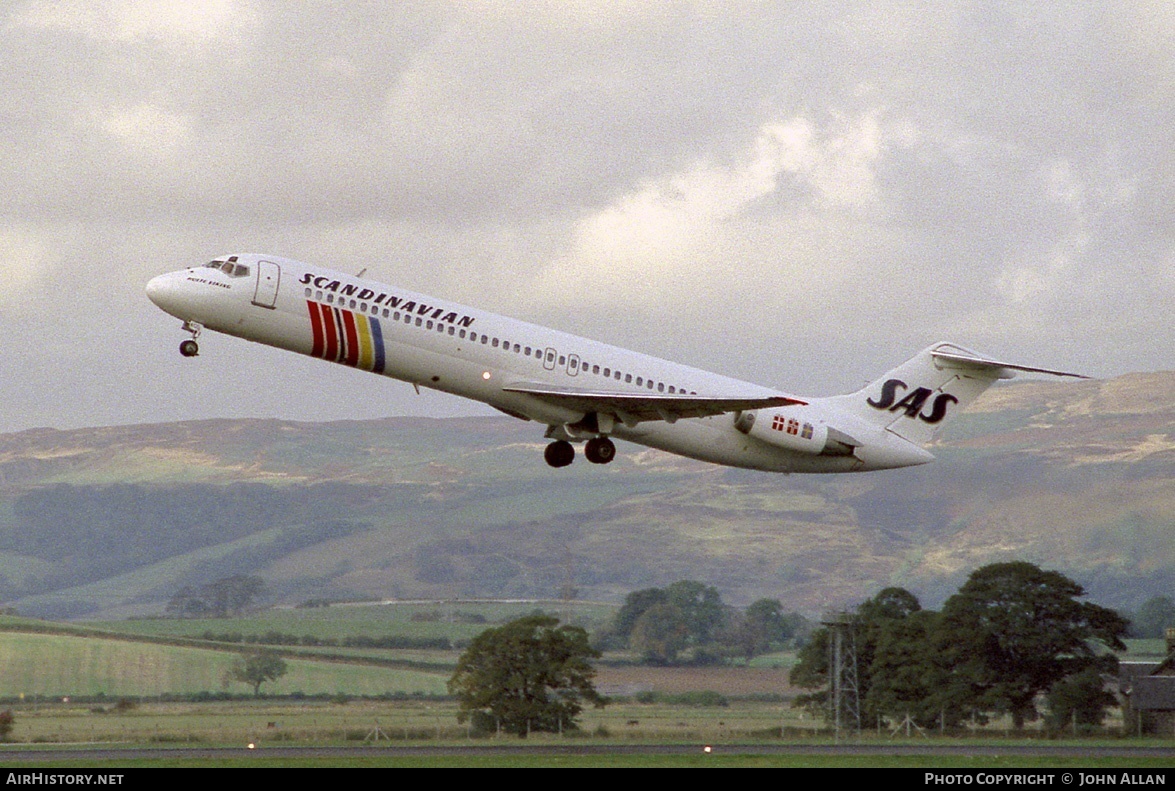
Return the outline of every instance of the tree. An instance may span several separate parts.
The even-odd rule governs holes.
[[[229,677],[233,680],[252,685],[255,697],[260,695],[260,685],[266,681],[273,681],[285,675],[288,671],[287,663],[275,652],[264,650],[259,652],[241,656],[230,670]]]
[[[185,586],[171,598],[165,609],[166,614],[172,617],[183,618],[196,618],[203,617],[209,614],[209,607],[207,603],[198,591],[189,586]]]
[[[874,664],[879,644],[886,633],[920,610],[920,604],[915,596],[904,588],[892,587],[881,591],[873,598],[859,605],[851,623],[851,635],[857,661],[857,684],[862,718],[870,722],[883,712],[876,708],[876,696],[869,696],[873,684]],[[797,662],[789,673],[791,685],[820,691],[795,697],[793,705],[814,710],[824,710],[828,702],[830,633],[828,627],[822,627],[813,633],[811,640],[800,649]]]
[[[249,575],[236,575],[219,579],[201,588],[201,593],[208,605],[208,609],[217,617],[225,617],[239,614],[251,605],[254,599],[265,591],[265,583],[261,578]]]
[[[651,664],[662,665],[671,664],[676,661],[678,653],[685,647],[689,634],[683,614],[679,608],[666,602],[662,602],[649,607],[636,621],[630,635],[630,646],[641,654],[642,661]]]
[[[947,600],[943,609],[944,645],[948,647],[953,669],[969,687],[970,701],[980,710],[1010,713],[1017,731],[1037,715],[1035,698],[1062,680],[1095,669],[1108,673],[1117,670],[1116,656],[1095,649],[1097,643],[1111,650],[1125,650],[1121,640],[1129,623],[1113,610],[1076,600],[1085,594],[1082,587],[1058,572],[1043,570],[1027,561],[992,564],[975,571],[957,593]]]
[[[1046,697],[1049,713],[1047,721],[1054,730],[1061,730],[1069,726],[1092,725],[1101,725],[1107,714],[1106,709],[1114,706],[1117,702],[1115,695],[1106,689],[1101,672],[1095,667],[1090,667],[1078,673],[1067,677],[1052,686]]]
[[[261,578],[249,575],[234,575],[211,582],[197,589],[189,586],[184,587],[172,597],[165,610],[168,615],[181,618],[198,617],[224,617],[239,614],[249,607],[257,597],[265,593],[265,583]]]
[[[804,622],[803,616],[796,613],[784,614],[781,602],[775,599],[761,599],[754,602],[741,614],[735,613],[728,618],[727,642],[749,663],[754,656],[767,652],[791,639]]]
[[[459,703],[458,721],[464,722],[471,718],[491,721],[503,731],[523,737],[534,731],[556,732],[572,729],[585,701],[599,707],[607,702],[596,691],[592,682],[595,672],[588,660],[600,656],[589,644],[586,630],[570,625],[557,626],[559,619],[544,615],[533,615],[481,632],[459,659],[448,687]]]
[[[722,624],[727,612],[716,587],[692,580],[682,580],[669,585],[665,590],[666,601],[679,609],[692,644],[702,646],[711,642],[715,633]]]
[[[648,588],[629,593],[614,617],[611,632],[621,639],[622,644],[626,644],[630,638],[636,623],[647,610],[655,605],[666,603],[666,596],[664,590],[656,588]]]
[[[882,717],[892,725],[903,722],[907,717],[921,728],[954,727],[967,718],[967,688],[952,671],[942,626],[942,616],[938,612],[915,609],[902,618],[895,618],[883,622],[877,632],[869,669],[869,685],[864,708],[873,718]]]

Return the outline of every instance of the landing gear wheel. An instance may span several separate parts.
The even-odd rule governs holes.
[[[568,442],[560,440],[551,443],[546,448],[544,452],[544,457],[547,463],[552,467],[559,468],[567,466],[573,462],[575,453],[574,447]]]
[[[181,342],[179,349],[181,355],[185,357],[194,357],[198,355],[199,351],[198,343],[194,340],[189,339]]]
[[[608,437],[597,437],[587,441],[584,452],[585,456],[590,462],[597,464],[606,464],[612,461],[616,453],[616,449],[614,444]]]

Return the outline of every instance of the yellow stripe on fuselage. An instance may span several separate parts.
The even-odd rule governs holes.
[[[367,316],[356,314],[355,319],[359,348],[357,367],[364,370],[372,370],[374,363],[373,342],[371,337],[370,322]]]

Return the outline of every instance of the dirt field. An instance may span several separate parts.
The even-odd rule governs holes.
[[[606,694],[623,695],[644,691],[674,694],[702,690],[713,691],[727,696],[780,695],[791,697],[800,692],[787,684],[787,670],[780,668],[682,668],[616,667],[604,666],[597,668],[596,687]]]

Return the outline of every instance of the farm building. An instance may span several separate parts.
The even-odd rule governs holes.
[[[1166,658],[1159,662],[1122,662],[1119,667],[1120,690],[1125,700],[1123,708],[1125,723],[1129,730],[1140,735],[1145,734],[1175,736],[1175,629],[1166,629]]]

